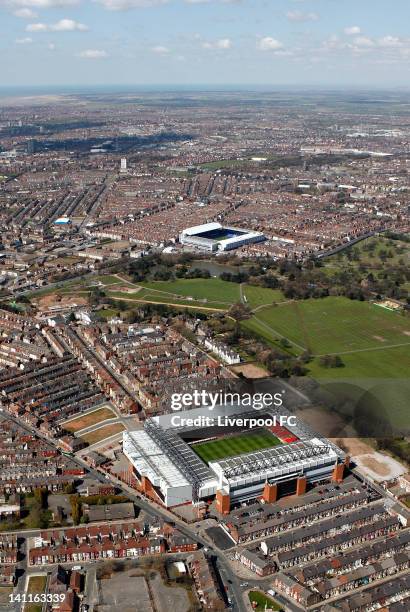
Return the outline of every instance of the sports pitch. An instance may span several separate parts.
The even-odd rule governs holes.
[[[281,445],[281,441],[267,430],[258,429],[257,431],[244,433],[207,442],[193,444],[192,448],[201,459],[206,463],[244,454]]]
[[[321,299],[311,299],[298,302],[290,302],[274,307],[267,307],[258,311],[254,317],[244,323],[245,327],[255,328],[268,339],[285,336],[298,351],[309,350],[313,355],[354,353],[360,351],[388,349],[393,346],[410,346],[410,324],[408,318],[399,314],[385,310],[371,303],[351,300],[343,297],[328,297]]]

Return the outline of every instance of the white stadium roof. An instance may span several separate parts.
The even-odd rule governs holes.
[[[148,477],[153,485],[166,488],[171,487],[189,486],[190,484],[181,472],[177,468],[171,460],[154,441],[148,433],[142,430],[123,433],[123,450],[125,454],[141,475]]]
[[[195,226],[184,229],[182,233],[185,235],[195,235],[201,233],[218,229],[222,228],[222,225],[218,222],[212,222],[210,223],[204,224],[197,226]]]
[[[325,463],[337,461],[338,456],[333,447],[330,443],[326,444],[323,440],[315,438],[308,441],[300,441],[275,447],[216,461],[209,464],[212,469],[232,485],[245,479],[260,478],[279,478],[294,472],[302,471]]]

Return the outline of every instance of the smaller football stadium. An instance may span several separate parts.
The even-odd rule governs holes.
[[[185,246],[204,251],[212,252],[232,250],[248,244],[264,241],[267,238],[261,233],[233,227],[224,226],[218,222],[213,222],[184,229],[180,235],[180,242]]]

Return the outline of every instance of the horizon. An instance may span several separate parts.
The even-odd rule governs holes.
[[[145,84],[131,83],[114,83],[106,84],[100,83],[92,84],[70,83],[58,83],[56,84],[44,84],[28,85],[24,84],[14,85],[0,85],[0,95],[9,91],[38,92],[61,94],[66,90],[71,92],[83,93],[97,91],[110,93],[114,90],[125,93],[139,92],[144,93],[158,92],[211,93],[240,93],[244,92],[257,93],[297,93],[301,92],[324,93],[335,92],[339,93],[366,92],[394,93],[399,92],[410,93],[410,85],[388,85],[390,86],[352,84],[348,85],[300,83],[288,84],[239,83],[235,84],[201,83],[186,84],[182,83],[149,83]]]

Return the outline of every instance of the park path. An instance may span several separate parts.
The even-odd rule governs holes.
[[[216,308],[199,305],[198,304],[194,305],[189,305],[185,304],[155,301],[146,300],[142,298],[141,299],[137,299],[121,297],[115,297],[115,299],[122,301],[135,302],[133,303],[141,304],[145,303],[152,304],[159,304],[177,307],[182,308],[188,308],[198,310],[206,310],[218,312],[226,312],[226,310],[222,308]]]

